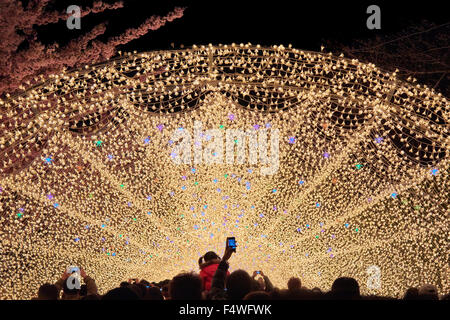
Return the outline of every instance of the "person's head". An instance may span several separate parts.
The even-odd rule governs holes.
[[[419,299],[424,300],[439,300],[437,289],[434,285],[429,284],[425,284],[418,289],[418,293]]]
[[[312,292],[318,294],[322,294],[322,290],[320,288],[316,287],[312,288],[314,289],[311,289]]]
[[[144,300],[164,300],[161,289],[157,287],[150,287],[150,289],[149,287],[145,296],[144,295]]]
[[[270,296],[267,292],[263,291],[254,291],[249,293],[242,299],[245,300],[270,300]]]
[[[38,291],[38,300],[58,300],[59,293],[57,288],[56,286],[52,284],[46,283],[41,286]]]
[[[202,280],[196,273],[191,272],[189,273],[183,273],[179,274],[173,278],[170,282],[169,287],[169,295],[172,300],[202,300]]]
[[[208,251],[204,256],[200,257],[198,261],[199,265],[203,265],[201,264],[206,263],[213,261],[214,260],[220,260],[220,258],[215,252],[211,251]]]
[[[284,300],[316,300],[320,298],[314,293],[310,290],[302,288],[298,289],[286,290],[281,290],[281,299]]]
[[[252,279],[246,271],[242,270],[236,270],[229,275],[226,280],[226,284],[227,292],[229,300],[242,300],[245,296],[247,294],[252,290]]]
[[[111,290],[104,295],[101,300],[140,300],[138,294],[134,291],[127,287],[119,287],[121,288],[116,288]]]
[[[141,280],[138,282],[146,287],[150,287],[151,283],[146,280]]]
[[[404,295],[403,300],[416,300],[418,299],[419,291],[417,288],[413,287],[407,289]]]
[[[128,282],[124,281],[120,283],[120,287],[128,287],[130,284]]]
[[[251,291],[264,291],[264,285],[262,285],[260,281],[255,279],[252,279]]]
[[[264,279],[261,277],[257,279],[259,286],[262,290],[265,290],[266,285]]]
[[[167,283],[168,284],[164,284],[161,288],[161,292],[163,296],[165,299],[169,299],[170,298],[169,293],[169,284]]]
[[[323,295],[324,295],[321,289],[317,287],[314,287],[314,288],[310,290],[312,300],[313,299],[320,299],[318,300],[322,299]]]
[[[359,299],[360,297],[360,291],[358,282],[353,278],[346,277],[342,277],[337,279],[333,283],[331,291],[333,298],[338,299]]]
[[[300,289],[301,287],[301,280],[297,277],[293,277],[289,279],[287,284],[288,288],[288,290],[293,290]]]
[[[138,294],[140,298],[142,298],[146,295],[147,291],[147,286],[141,283],[137,283],[139,284],[133,284],[129,287],[133,290]]]
[[[157,285],[158,287],[162,287],[167,286],[167,288],[170,282],[170,281],[171,280],[167,279],[165,280],[164,280],[158,283]]]

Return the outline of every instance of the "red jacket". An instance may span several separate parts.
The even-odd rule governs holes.
[[[200,267],[201,271],[200,272],[200,276],[202,280],[203,286],[203,290],[209,291],[211,287],[213,277],[216,271],[219,264],[219,263],[215,261],[212,263],[206,263],[201,265]],[[227,270],[227,276],[230,274]]]

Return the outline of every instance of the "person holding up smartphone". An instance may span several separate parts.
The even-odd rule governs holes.
[[[225,281],[226,277],[230,274],[228,271],[229,266],[228,261],[231,257],[234,252],[236,252],[237,244],[234,237],[230,238],[227,238],[226,242],[225,251],[213,277],[210,291],[207,296],[208,299],[217,300],[226,300],[227,298],[226,290],[225,285]]]
[[[271,282],[267,276],[263,273],[264,272],[260,270],[258,271],[254,271],[252,277],[254,280],[258,275],[262,276],[257,279],[257,280],[261,289],[267,292],[269,292],[273,290],[273,286]]]
[[[232,251],[235,252],[236,252],[237,245],[236,242],[235,237],[227,237],[226,246],[234,250]]]
[[[213,277],[222,259],[213,251],[208,251],[204,256],[200,257],[198,262],[200,269],[200,278],[202,279],[203,289],[206,293],[210,290]],[[227,276],[230,274],[227,270]]]
[[[70,267],[65,270],[60,280],[58,280],[55,284],[58,290],[58,295],[61,290],[63,290],[62,300],[80,300],[80,289],[73,285],[73,281],[78,281],[74,279],[75,274],[79,273],[79,275],[84,281],[87,287],[87,295],[93,295],[98,294],[97,286],[94,280],[86,274],[83,268],[74,267]]]
[[[130,278],[129,280],[128,278],[128,283],[131,284],[139,284],[139,279],[137,278]]]

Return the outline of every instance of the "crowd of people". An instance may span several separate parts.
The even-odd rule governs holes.
[[[336,279],[328,292],[323,292],[318,288],[309,289],[302,286],[300,278],[292,277],[287,283],[287,289],[280,289],[273,286],[268,276],[261,271],[254,271],[252,275],[244,270],[239,270],[228,272],[229,265],[228,261],[233,253],[233,249],[227,247],[222,258],[213,252],[208,252],[199,259],[200,273],[191,272],[178,274],[171,280],[167,279],[158,283],[135,279],[129,279],[103,295],[99,294],[95,280],[88,276],[81,267],[79,273],[84,282],[82,286],[72,286],[71,274],[66,271],[61,278],[54,284],[46,283],[40,287],[35,300],[188,300],[362,300],[366,299],[373,300],[396,300],[395,298],[380,296],[364,296],[360,294],[360,288],[358,283],[354,278],[344,277]],[[409,288],[405,293],[402,299],[407,300],[449,300],[449,295],[439,296],[435,286],[427,284],[417,288]]]

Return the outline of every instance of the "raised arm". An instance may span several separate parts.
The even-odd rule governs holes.
[[[84,281],[87,287],[87,295],[98,294],[98,289],[96,285],[95,280],[88,276],[86,274],[82,267],[81,269],[80,267],[80,274]]]

